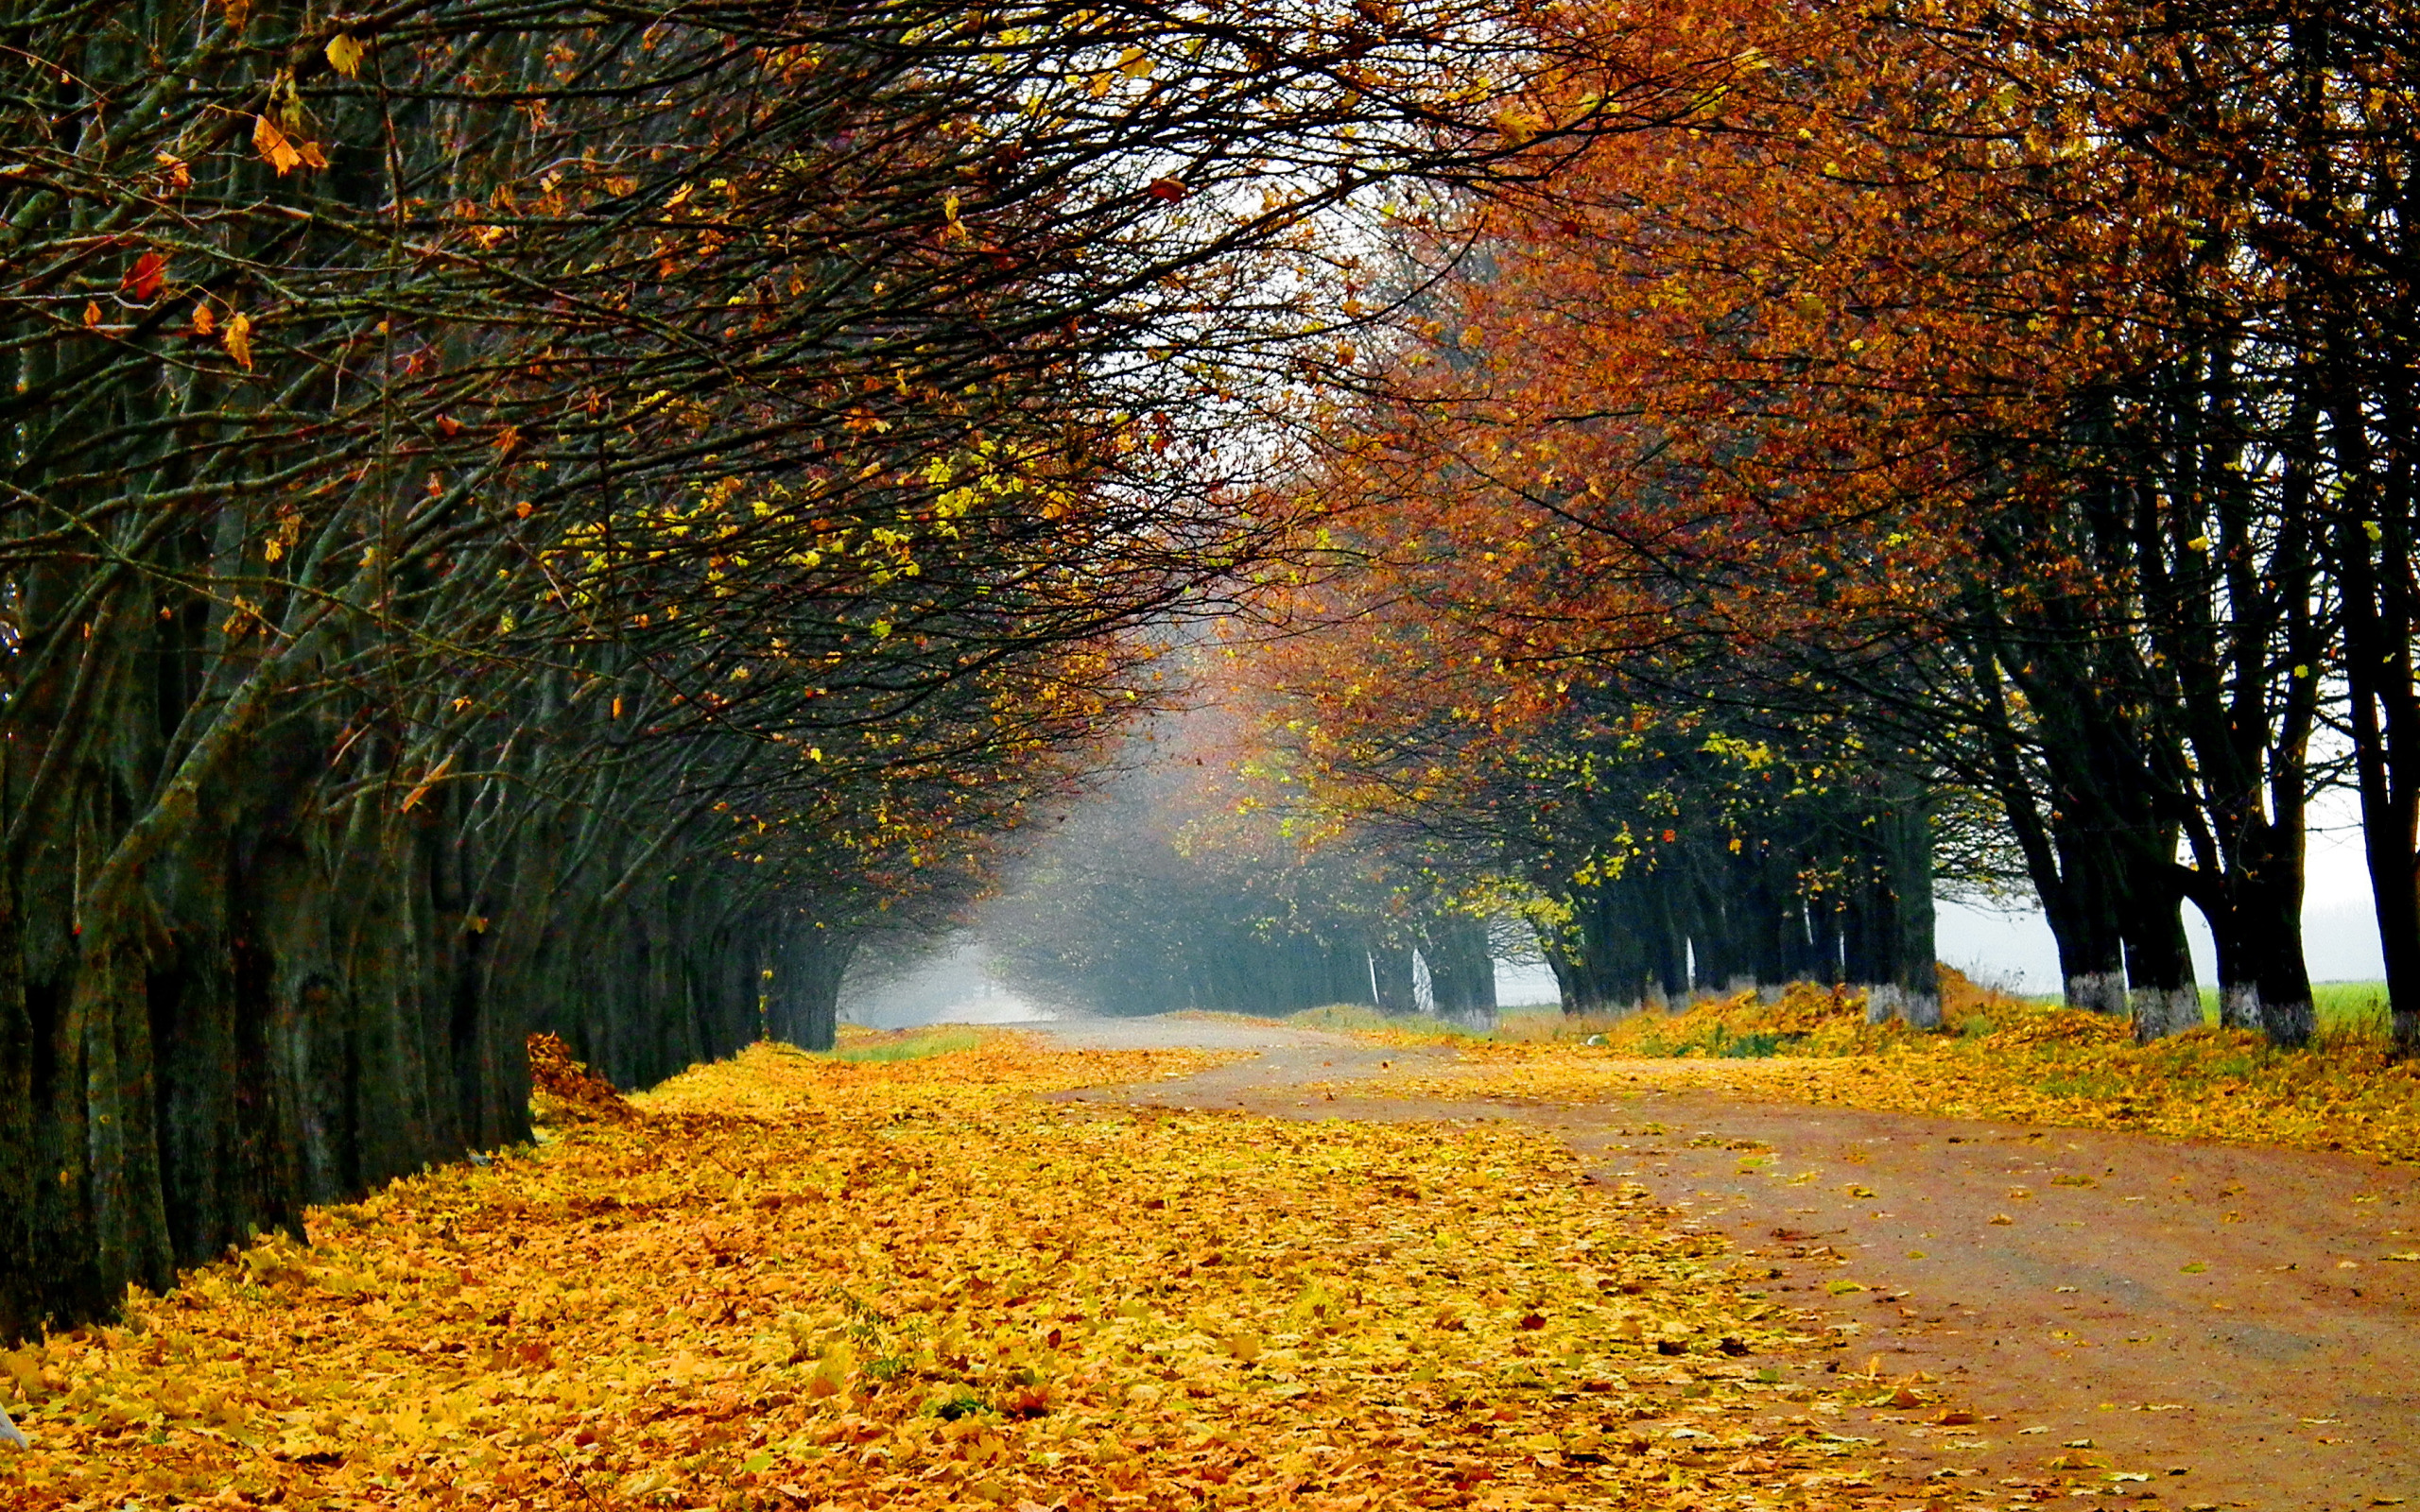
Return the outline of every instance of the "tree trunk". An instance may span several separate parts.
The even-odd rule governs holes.
[[[831,932],[803,921],[795,921],[787,934],[776,941],[771,957],[771,979],[767,990],[766,1031],[770,1039],[820,1053],[833,1049],[836,1040],[838,998],[847,965],[856,953],[856,937]]]
[[[1478,1029],[1492,1029],[1496,1022],[1497,1005],[1494,962],[1490,953],[1486,920],[1461,914],[1449,913],[1433,917],[1426,927],[1423,953],[1428,966],[1434,1009],[1439,1018]]]

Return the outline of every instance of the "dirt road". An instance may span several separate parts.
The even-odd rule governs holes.
[[[1640,1062],[1640,1091],[1586,1110],[1388,1097],[1386,1080],[1444,1052],[1387,1050],[1304,1031],[1149,1019],[1027,1025],[1072,1046],[1241,1048],[1255,1057],[1186,1080],[1075,1094],[1091,1099],[1309,1118],[1513,1118],[1566,1137],[1604,1183],[1632,1183],[1770,1264],[1774,1297],[1804,1308],[1837,1369],[1933,1377],[1974,1421],[1877,1408],[1856,1432],[1882,1440],[1944,1505],[2036,1502],[2092,1494],[2176,1508],[2330,1509],[2420,1504],[2420,1263],[2388,1257],[2420,1251],[2420,1187],[2411,1172],[2349,1157],[2174,1142],[2135,1135],[1738,1101],[1655,1085],[1657,1062]]]

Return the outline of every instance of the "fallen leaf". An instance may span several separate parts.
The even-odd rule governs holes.
[[[1945,1005],[1962,994],[1994,1026],[1983,1034],[1935,1036],[1865,1022],[1863,995],[1798,983],[1769,1004],[1753,991],[1705,1000],[1684,1012],[1633,1015],[1615,1023],[1583,1025],[1602,1045],[1585,1048],[1578,1038],[1453,1040],[1454,1059],[1412,1072],[1405,1093],[1460,1099],[1513,1096],[1564,1107],[1604,1105],[1636,1093],[1640,1057],[1654,1057],[1656,1079],[1668,1090],[1706,1089],[1757,1100],[1786,1099],[1875,1109],[2002,1119],[2021,1123],[2118,1128],[2184,1138],[2360,1152],[2398,1161],[2410,1159],[2420,1099],[2420,1063],[2393,1061],[2384,1043],[2355,1042],[2323,1059],[2276,1051],[2256,1031],[2221,1029],[2135,1045],[2121,1019],[1996,997],[1945,971]],[[1725,1057],[1721,1045],[1758,1034],[1785,1034],[1799,1042],[1799,1054],[1764,1058]],[[1438,1036],[1394,1030],[1387,1042],[1447,1043]],[[2124,1090],[2087,1094],[2072,1090],[2080,1082]],[[2017,1187],[2010,1200],[2039,1200],[2029,1187]]]
[[[1234,1505],[1478,1506],[1477,1486],[1530,1487],[1580,1470],[1624,1498],[1682,1451],[1694,1495],[1713,1505],[1760,1494],[1789,1469],[1780,1451],[1745,1452],[1728,1424],[1788,1400],[1827,1414],[1909,1385],[1801,1376],[1821,1355],[1758,1297],[1763,1267],[1707,1266],[1708,1240],[1652,1205],[1619,1209],[1578,1183],[1581,1160],[1551,1134],[1507,1125],[1299,1125],[1233,1113],[1141,1112],[1045,1102],[1040,1094],[1196,1072],[1221,1058],[1186,1052],[1062,1052],[989,1030],[942,1055],[863,1063],[761,1045],[628,1099],[570,1075],[568,1053],[529,1046],[544,1142],[394,1180],[356,1204],[310,1210],[307,1246],[278,1233],[126,1304],[125,1325],[50,1336],[38,1362],[5,1355],[49,1383],[26,1423],[39,1452],[9,1463],[9,1491],[29,1506],[164,1504],[157,1486],[242,1486],[250,1505],[301,1505],[359,1484],[396,1508],[510,1501],[679,1508],[752,1497],[769,1506],[880,1506],[890,1512],[1119,1505],[1176,1486]],[[1821,1439],[1835,1482],[1877,1483],[1884,1448],[1846,1435]],[[1452,1452],[1356,1453],[1382,1422]],[[1454,1196],[1410,1223],[1401,1190]],[[842,1051],[900,1041],[843,1025]],[[1736,1346],[1781,1364],[1769,1372],[1725,1358]],[[1606,1319],[1605,1279],[1619,1284],[1621,1317]],[[1213,1446],[1202,1425],[1249,1425]],[[1705,1426],[1664,1437],[1684,1410]],[[1454,1332],[1403,1326],[1444,1314]],[[614,1113],[579,1117],[579,1095]]]

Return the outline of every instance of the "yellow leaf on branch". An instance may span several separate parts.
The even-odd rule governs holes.
[[[303,163],[303,157],[284,130],[264,114],[256,116],[252,140],[256,150],[263,159],[270,163],[281,178]]]

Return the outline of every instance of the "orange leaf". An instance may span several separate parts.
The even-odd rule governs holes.
[[[251,322],[247,315],[238,312],[230,319],[222,335],[222,342],[230,356],[248,372],[253,367],[251,344]]]
[[[120,291],[132,294],[136,300],[147,302],[157,295],[164,282],[166,260],[163,254],[155,250],[141,254],[132,266],[121,279]]]
[[[259,154],[274,167],[278,175],[283,177],[304,161],[285,133],[265,115],[256,116],[253,143]]]
[[[447,774],[455,761],[455,753],[450,753],[428,772],[419,783],[409,791],[400,805],[400,812],[409,812],[423,800],[432,786]]]
[[[1152,180],[1148,186],[1148,192],[1155,198],[1171,203],[1183,200],[1189,192],[1189,187],[1179,180],[1162,177]]]
[[[192,326],[195,335],[204,336],[211,335],[216,328],[216,318],[206,304],[198,302],[194,309]]]
[[[97,328],[101,324],[103,318],[102,312],[96,301],[89,301],[83,313],[82,323],[88,329]]]

